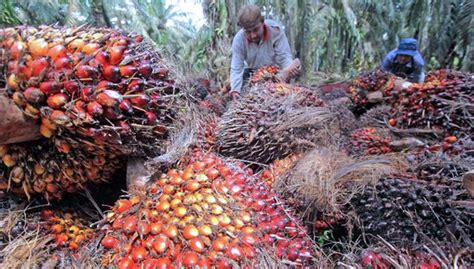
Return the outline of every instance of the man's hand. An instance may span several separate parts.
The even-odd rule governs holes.
[[[288,82],[289,80],[298,76],[301,70],[301,63],[299,59],[295,59],[292,63],[280,72],[280,77],[282,81]]]

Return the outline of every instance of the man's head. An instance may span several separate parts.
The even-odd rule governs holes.
[[[264,19],[262,15],[261,16],[261,11],[259,7],[255,5],[244,5],[240,10],[238,16],[238,25],[244,29],[247,39],[252,42],[257,43],[263,38],[264,30],[264,23],[263,25]]]
[[[413,38],[405,38],[400,41],[400,42],[398,47],[396,51],[396,55],[399,56],[405,56],[400,58],[400,60],[405,60],[407,61],[413,57],[417,52],[418,47],[417,44],[417,40]]]

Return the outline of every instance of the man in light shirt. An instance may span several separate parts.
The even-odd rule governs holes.
[[[297,59],[293,60],[291,50],[286,36],[281,26],[273,20],[265,20],[261,14],[260,8],[254,5],[246,5],[240,9],[238,17],[238,25],[243,28],[238,31],[233,40],[232,45],[232,57],[230,75],[230,93],[233,98],[239,95],[245,82],[250,76],[252,72],[261,67],[267,65],[277,65],[282,70],[279,75],[282,81],[286,81],[298,75],[301,68],[300,61]]]

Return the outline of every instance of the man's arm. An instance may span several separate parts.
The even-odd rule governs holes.
[[[425,76],[424,71],[424,61],[422,57],[418,52],[414,57],[415,70],[412,75],[411,81],[415,82],[416,83],[423,83],[424,81]]]
[[[273,45],[275,50],[276,60],[275,58],[277,65],[281,68],[279,69],[283,69],[285,68],[291,64],[293,60],[291,50],[286,35],[281,28],[279,30],[280,32],[275,40]]]
[[[243,81],[244,63],[245,57],[245,53],[244,48],[242,42],[242,35],[236,35],[232,43],[232,55],[230,75],[231,92],[235,92],[240,93],[242,87]]]
[[[381,66],[382,70],[390,72],[391,70],[391,65],[394,57],[392,52],[389,52],[384,58]]]

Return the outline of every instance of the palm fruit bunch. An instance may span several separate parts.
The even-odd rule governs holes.
[[[361,232],[366,234],[379,235],[389,242],[405,245],[413,244],[422,235],[432,239],[446,240],[447,236],[459,237],[460,242],[465,238],[472,238],[474,226],[472,222],[474,214],[473,208],[461,203],[468,198],[466,191],[446,185],[425,181],[418,179],[397,177],[399,178],[382,178],[374,185],[368,186],[361,192],[352,197],[349,207],[355,212],[358,219]]]
[[[56,248],[66,248],[70,250],[75,251],[93,239],[95,235],[95,231],[87,226],[87,224],[74,212],[55,211],[48,209],[44,209],[40,212],[41,220],[40,224],[45,233],[53,235],[54,239],[54,244]]]
[[[388,269],[396,267],[400,267],[426,269],[438,269],[442,268],[440,262],[433,256],[423,251],[416,251],[402,254],[400,250],[392,250],[381,247],[376,249],[366,249],[362,251],[356,262],[364,268],[384,269]]]
[[[365,155],[374,155],[383,154],[391,152],[390,145],[390,139],[386,138],[387,136],[382,134],[378,129],[370,127],[358,129],[351,133],[350,137],[350,141],[351,145],[350,149],[353,153],[357,153]]]
[[[409,162],[411,167],[411,171],[416,174],[417,178],[435,184],[441,184],[450,186],[453,188],[460,188],[461,181],[459,180],[467,171],[474,169],[474,158],[463,152],[455,155],[445,151],[441,146],[437,145],[410,151],[405,157]]]
[[[40,152],[48,156],[60,152],[59,156],[51,159],[64,160],[65,164],[59,163],[47,173],[57,183],[58,191],[73,191],[70,185],[76,185],[76,189],[82,189],[76,182],[84,183],[90,181],[108,180],[110,176],[109,170],[114,171],[121,156],[152,156],[162,153],[164,146],[164,140],[180,105],[177,83],[171,78],[171,71],[164,62],[159,53],[138,35],[122,33],[116,30],[80,27],[76,28],[64,28],[52,26],[31,27],[21,26],[0,30],[0,60],[4,68],[1,71],[6,78],[6,91],[16,104],[24,110],[25,114],[36,119],[40,125],[40,133],[44,137],[40,142],[24,147],[27,156],[36,163],[46,158],[37,154],[37,147],[41,146]],[[17,159],[17,165],[12,167],[9,161],[0,163],[0,169],[4,175],[3,180],[7,180],[13,169],[34,170]],[[37,180],[24,170],[24,179],[30,181],[25,185],[21,179],[9,187],[32,187]],[[82,173],[72,176],[66,170],[71,168]],[[33,189],[34,192],[45,193],[43,188]],[[100,178],[96,177],[99,171]]]
[[[271,191],[264,182],[258,182],[249,169],[243,169],[243,163],[228,163],[212,154],[206,155],[201,153],[193,155],[189,164],[182,169],[172,169],[158,178],[148,189],[145,196],[133,195],[129,198],[119,199],[107,216],[107,223],[102,229],[105,234],[100,243],[104,246],[103,265],[121,268],[242,268],[273,267],[263,264],[263,256],[272,258],[276,261],[287,261],[296,266],[309,266],[313,263],[316,252],[312,250],[304,228],[298,220]]]
[[[356,78],[351,81],[350,85],[347,89],[347,91],[352,100],[355,105],[360,106],[364,106],[368,103],[367,94],[371,92],[381,91],[385,94],[389,93],[393,89],[394,81],[396,77],[388,72],[383,71],[379,69],[378,70],[367,72],[361,74]]]
[[[0,155],[3,165],[0,170],[0,189],[9,190],[21,196],[28,198],[35,193],[41,194],[48,200],[56,200],[61,198],[64,193],[72,193],[78,190],[84,189],[88,183],[99,183],[107,179],[112,177],[116,170],[120,168],[124,163],[124,158],[113,153],[114,152],[101,151],[99,146],[85,143],[81,144],[73,138],[62,137],[52,140],[38,141],[7,145],[0,145]],[[100,150],[90,151],[95,148]]]
[[[319,99],[315,93],[308,89],[281,83],[266,82],[252,87],[249,92],[237,100],[233,101],[226,113],[221,116],[216,128],[216,145],[219,152],[224,155],[260,163],[268,163],[273,160],[283,158],[290,154],[304,149],[321,140],[316,138],[321,135],[322,126],[329,121],[337,119],[329,109],[323,106],[323,102]]]
[[[251,78],[250,81],[252,84],[260,83],[266,81],[271,81],[275,82],[277,81],[277,77],[275,76],[279,73],[279,68],[277,66],[271,65],[267,65],[269,66],[264,66],[258,69],[253,73]]]
[[[282,159],[278,159],[273,161],[270,165],[259,174],[262,181],[266,182],[270,188],[273,184],[277,177],[282,175],[291,169],[293,166],[303,155],[302,153],[294,153]]]
[[[396,122],[396,127],[401,128],[425,128],[439,130],[445,134],[454,135],[459,137],[463,134],[468,135],[473,133],[472,110],[467,107],[474,102],[474,78],[469,73],[463,74],[449,75],[449,73],[438,78],[436,75],[441,73],[439,71],[429,75],[425,83],[421,84],[413,84],[407,88],[391,94],[392,117]]]

